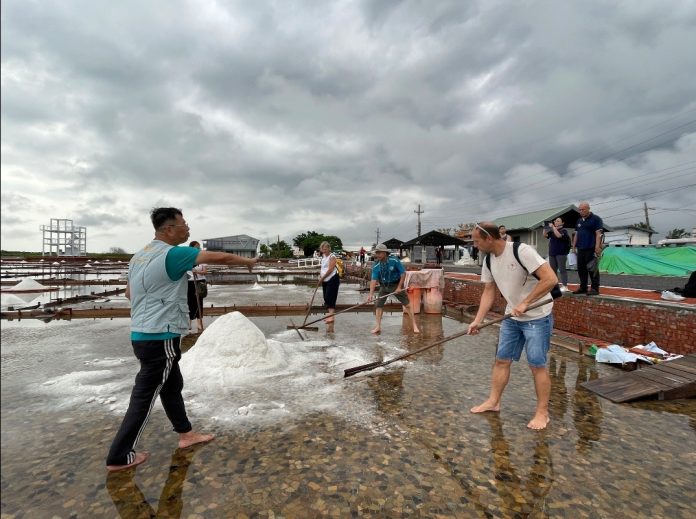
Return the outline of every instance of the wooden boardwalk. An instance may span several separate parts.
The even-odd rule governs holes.
[[[681,358],[629,372],[623,372],[614,376],[606,377],[585,382],[580,385],[614,402],[626,402],[642,398],[655,397],[659,400],[669,400],[681,398],[696,398],[696,354],[689,354]]]
[[[97,307],[90,308],[74,308],[70,307],[53,310],[49,309],[31,309],[24,311],[18,310],[0,312],[0,319],[13,320],[29,319],[52,320],[60,320],[110,318],[130,318],[130,307]],[[211,306],[203,308],[203,315],[208,316],[220,316],[234,311],[238,311],[248,317],[255,316],[286,316],[305,315],[308,309],[307,305],[291,304],[285,305],[258,304],[254,305]],[[388,313],[402,312],[402,304],[388,302],[384,307],[384,311]],[[368,304],[354,309],[355,312],[374,312],[374,304]],[[325,313],[325,307],[315,305],[311,307],[310,314]],[[350,304],[336,304],[336,312],[345,310],[355,306]]]

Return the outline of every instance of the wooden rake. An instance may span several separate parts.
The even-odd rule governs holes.
[[[407,290],[403,288],[401,289],[390,293],[358,304],[337,312],[331,315],[335,316],[354,310],[360,307],[375,301],[386,298],[390,296]],[[301,326],[295,326],[294,325],[286,327],[289,329],[293,328],[298,329],[312,329],[309,325],[319,322],[325,319],[327,317],[322,317],[315,320],[307,322]]]
[[[451,340],[468,334],[468,327],[467,330],[454,334],[437,341],[417,350],[397,357],[386,361],[378,361],[344,370],[344,379],[361,372],[372,370],[381,367],[386,366],[390,364],[425,351],[435,346],[442,344]],[[506,319],[510,318],[513,314],[507,314],[501,317],[492,320],[478,326],[479,330],[486,327],[499,323]],[[535,303],[526,309],[531,310],[552,302],[552,299]]]

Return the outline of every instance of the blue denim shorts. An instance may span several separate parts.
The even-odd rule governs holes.
[[[507,319],[502,322],[499,336],[498,349],[495,358],[499,360],[519,361],[523,349],[525,349],[528,365],[532,367],[546,367],[547,355],[550,345],[550,339],[553,326],[553,314],[541,318],[529,321],[519,321],[511,319]]]

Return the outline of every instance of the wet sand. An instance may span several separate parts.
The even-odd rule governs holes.
[[[122,416],[120,410],[137,369],[130,356],[127,320],[2,324],[2,518],[63,517],[180,517],[184,518],[253,517],[693,517],[696,494],[696,400],[613,404],[577,386],[587,379],[616,373],[615,369],[562,349],[552,348],[550,365],[553,383],[549,429],[539,432],[525,428],[534,410],[534,390],[525,361],[515,364],[500,413],[470,414],[469,409],[487,397],[497,329],[486,329],[480,336],[460,338],[386,369],[343,379],[343,369],[353,366],[309,361],[304,374],[311,383],[302,387],[312,396],[312,379],[317,377],[317,400],[330,388],[329,408],[299,400],[286,406],[287,413],[244,415],[233,412],[243,400],[234,401],[234,394],[249,396],[258,390],[241,387],[231,391],[229,417],[212,417],[196,404],[189,407],[194,426],[219,435],[215,442],[185,451],[176,450],[176,438],[158,402],[138,448],[151,451],[151,459],[134,472],[106,475],[104,457]],[[320,330],[315,348],[329,354],[332,348],[364,347],[367,359],[392,358],[396,349],[414,350],[463,328],[459,322],[421,315],[422,337],[409,334],[398,315],[386,316],[381,338],[370,336],[370,314],[338,316],[333,335]],[[290,342],[284,318],[252,319],[268,337]],[[282,399],[286,386],[275,376],[263,396]],[[90,378],[79,378],[83,370],[91,373]]]

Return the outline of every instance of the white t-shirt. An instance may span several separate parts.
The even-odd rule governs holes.
[[[513,250],[513,242],[507,242],[503,253],[497,257],[492,252],[490,256],[491,270],[489,270],[484,259],[481,274],[481,281],[485,283],[494,282],[507,302],[505,313],[508,313],[532,292],[538,281],[531,273],[537,270],[546,261],[530,246],[526,244],[520,244],[518,251],[520,260],[528,270],[529,275],[516,259]],[[525,321],[537,319],[549,315],[552,311],[553,303],[550,303],[529,311],[520,317],[512,317],[516,320]]]
[[[330,260],[333,256],[334,259],[335,257],[332,253],[327,256],[322,256],[321,260],[321,264],[320,277],[322,276],[329,270]],[[326,282],[333,278],[336,274],[336,270],[335,267],[332,274],[326,277],[323,281]]]
[[[187,276],[189,281],[194,281],[193,272],[197,273],[196,274],[195,280],[205,280],[206,278],[204,273],[208,270],[206,264],[200,264],[194,267],[193,271],[187,271]]]

